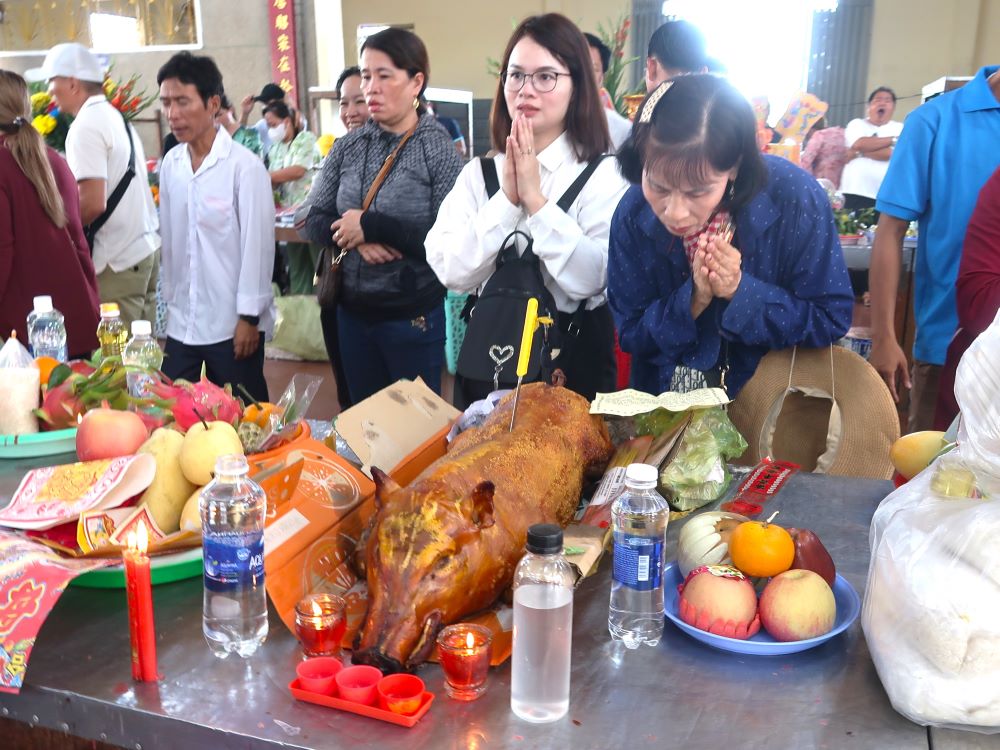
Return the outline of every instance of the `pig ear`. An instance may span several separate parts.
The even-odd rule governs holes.
[[[384,504],[386,499],[393,493],[401,488],[399,484],[388,475],[376,467],[372,467],[371,470],[373,479],[376,486],[375,498],[376,502],[376,507],[380,509]]]
[[[492,482],[485,481],[478,484],[473,490],[470,497],[471,505],[471,519],[474,525],[481,531],[494,525],[494,495],[495,487]]]

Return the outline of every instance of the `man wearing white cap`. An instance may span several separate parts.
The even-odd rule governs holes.
[[[104,69],[97,57],[80,44],[68,43],[54,46],[46,56],[42,67],[27,71],[28,80],[48,80],[50,93],[59,109],[74,117],[66,139],[66,157],[79,186],[81,215],[92,251],[101,302],[117,302],[127,326],[135,319],[154,320],[159,259],[158,219],[146,177],[145,156],[141,140],[119,111],[109,103],[103,89]]]

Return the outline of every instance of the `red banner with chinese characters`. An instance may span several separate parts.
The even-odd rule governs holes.
[[[23,684],[24,676],[35,638],[45,619],[71,579],[84,572],[114,564],[115,560],[67,560],[43,545],[7,531],[0,531],[0,692],[18,693]]]
[[[271,49],[272,80],[286,92],[286,101],[298,109],[299,105],[297,86],[297,66],[295,37],[294,0],[266,0],[269,7],[269,22]]]

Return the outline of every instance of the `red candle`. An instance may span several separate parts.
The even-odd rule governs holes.
[[[439,635],[437,641],[440,663],[445,675],[446,690],[451,697],[460,700],[469,701],[478,698],[486,690],[486,681],[490,660],[492,633],[484,626],[468,623],[461,623],[444,628]]]
[[[148,544],[148,534],[145,524],[139,523],[137,533],[129,532],[127,539],[127,547],[123,552],[132,656],[132,666],[133,678],[142,681],[154,681],[158,680],[152,593],[149,558],[146,553]]]
[[[304,654],[308,657],[325,656],[336,656],[340,654],[342,639],[346,629],[346,603],[343,598],[334,594],[313,594],[305,597],[297,604],[295,616],[296,634],[302,645]]]

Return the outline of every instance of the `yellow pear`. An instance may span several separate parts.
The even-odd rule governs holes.
[[[232,454],[244,455],[244,451],[239,436],[231,424],[220,421],[206,423],[197,422],[188,429],[181,449],[180,460],[181,467],[186,478],[195,485],[203,486],[212,480],[217,457]]]
[[[189,531],[201,534],[202,528],[200,514],[200,494],[204,487],[197,487],[186,502],[181,513],[179,527],[181,531]]]
[[[944,433],[939,431],[921,431],[904,435],[896,440],[890,448],[890,460],[901,476],[908,480],[915,476],[928,466],[945,446]]]
[[[180,459],[184,436],[176,430],[165,428],[158,428],[152,434],[139,448],[137,452],[150,454],[155,458],[156,470],[153,481],[143,494],[140,502],[146,502],[154,519],[161,530],[168,534],[177,531],[182,508],[196,485],[188,481],[181,468]]]

